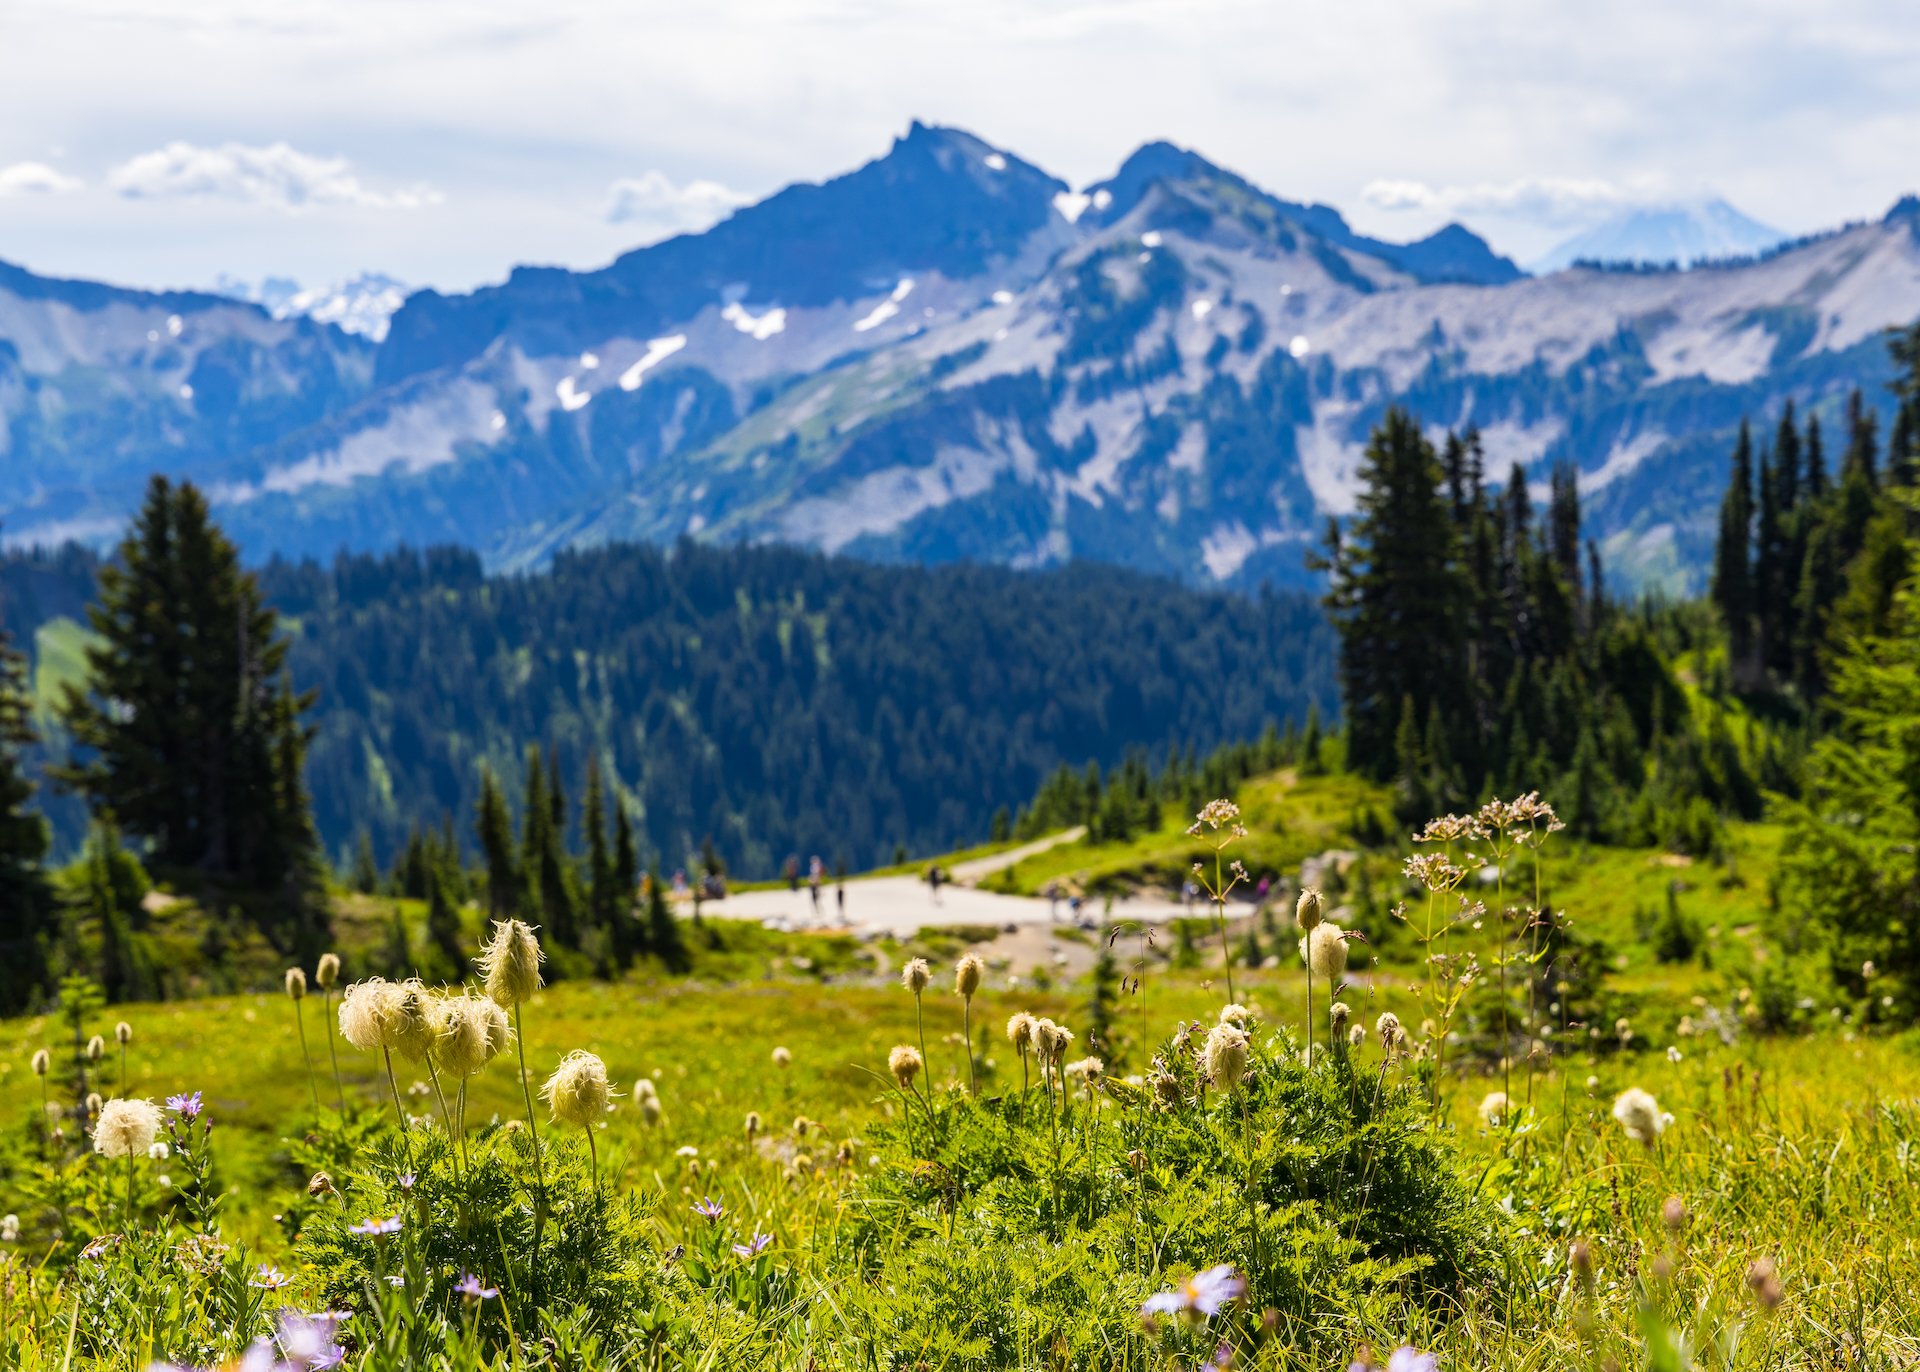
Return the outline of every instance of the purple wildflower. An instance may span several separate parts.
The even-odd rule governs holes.
[[[417,1175],[410,1171],[399,1174],[395,1181],[403,1193],[410,1193],[417,1181]]]
[[[750,1242],[745,1244],[734,1244],[731,1249],[735,1256],[745,1260],[755,1257],[767,1248],[773,1241],[772,1235],[757,1230]]]
[[[377,1238],[384,1238],[400,1232],[402,1225],[402,1218],[397,1215],[386,1219],[371,1218],[349,1228],[350,1233]]]
[[[710,1197],[703,1197],[702,1202],[691,1206],[693,1212],[704,1217],[711,1223],[717,1223],[725,1212],[725,1207]]]
[[[499,1295],[498,1289],[482,1285],[480,1278],[468,1272],[454,1287],[454,1291],[469,1301],[482,1301],[494,1299]]]
[[[248,1285],[261,1289],[272,1291],[279,1290],[291,1284],[292,1279],[275,1266],[262,1265],[257,1268],[255,1276]]]
[[[339,1312],[325,1311],[310,1316],[284,1310],[281,1315],[276,1338],[289,1367],[315,1372],[326,1372],[341,1365],[345,1356],[336,1339],[338,1325],[346,1317]]]
[[[1350,1365],[1348,1372],[1437,1372],[1438,1359],[1436,1354],[1420,1352],[1411,1345],[1403,1345],[1393,1352],[1384,1369],[1374,1364],[1368,1354],[1364,1353]]]
[[[202,1091],[197,1090],[189,1094],[183,1093],[169,1096],[166,1101],[167,1108],[178,1113],[185,1119],[190,1122],[198,1118],[203,1109]]]
[[[1244,1294],[1246,1287],[1245,1281],[1228,1264],[1221,1264],[1196,1274],[1172,1289],[1149,1297],[1141,1308],[1143,1314],[1168,1313],[1202,1317],[1216,1315],[1228,1303]]]

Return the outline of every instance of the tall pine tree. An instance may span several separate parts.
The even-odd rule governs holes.
[[[65,687],[61,710],[77,750],[58,775],[99,813],[145,843],[154,866],[271,898],[284,913],[303,919],[312,911],[319,877],[318,855],[301,772],[308,738],[300,719],[312,696],[295,694],[282,675],[287,646],[253,576],[241,567],[236,549],[213,523],[198,489],[155,477],[120,549],[117,563],[101,570],[98,603],[88,612],[97,642],[87,647],[85,685]]]
[[[491,768],[482,766],[481,787],[475,822],[486,874],[486,895],[488,915],[495,921],[517,916],[522,888],[522,875],[514,848],[511,819],[504,795]]]
[[[1459,570],[1454,519],[1443,489],[1443,470],[1433,448],[1409,414],[1393,408],[1372,435],[1361,466],[1357,516],[1345,532],[1331,531],[1324,566],[1331,574],[1326,603],[1342,640],[1341,675],[1349,729],[1349,764],[1367,775],[1390,780],[1400,768],[1395,734],[1405,708],[1420,722],[1436,707],[1448,722],[1462,720],[1467,692],[1467,665],[1463,627],[1470,597]]]
[[[24,767],[23,752],[34,743],[26,660],[0,633],[0,1012],[14,1013],[26,1007],[35,994],[44,988],[47,976],[46,946],[53,918],[53,905],[41,866],[49,844],[46,823],[28,807],[36,788]]]
[[[1732,670],[1737,681],[1751,682],[1754,674],[1754,596],[1751,537],[1754,513],[1751,429],[1743,419],[1733,455],[1729,483],[1722,505],[1710,594],[1727,629]]]

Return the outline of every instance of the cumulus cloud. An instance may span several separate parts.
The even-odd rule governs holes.
[[[0,197],[20,195],[58,194],[81,190],[83,183],[78,179],[67,175],[44,163],[29,161],[0,167]]]
[[[695,180],[679,186],[660,170],[650,170],[638,177],[615,181],[609,189],[606,217],[613,224],[636,224],[649,231],[660,234],[704,230],[754,198],[710,180]]]
[[[161,148],[135,156],[108,172],[108,187],[128,198],[220,198],[296,211],[318,206],[341,205],[386,209],[411,209],[440,202],[441,195],[430,187],[418,186],[385,191],[371,188],[358,177],[347,158],[312,155],[282,142],[259,146],[231,143],[208,147],[175,140]]]
[[[1646,198],[1646,188],[1627,187],[1604,179],[1543,178],[1467,185],[1433,186],[1417,180],[1376,180],[1365,186],[1363,194],[1368,203],[1384,211],[1414,211],[1463,216],[1488,215],[1527,219],[1544,224],[1564,226],[1590,222]]]

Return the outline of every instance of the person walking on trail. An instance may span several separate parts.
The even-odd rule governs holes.
[[[930,888],[932,903],[937,906],[941,904],[940,893],[940,888],[945,876],[938,864],[934,864],[927,869],[926,878]]]
[[[1058,906],[1061,893],[1058,882],[1051,881],[1046,884],[1045,893],[1049,901],[1049,912],[1050,922],[1057,922],[1058,916]]]
[[[821,890],[824,866],[817,854],[811,861],[809,873],[809,888],[814,918],[818,920],[821,913]]]

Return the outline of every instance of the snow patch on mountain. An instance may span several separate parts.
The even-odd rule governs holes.
[[[661,362],[686,346],[687,338],[685,334],[678,334],[650,340],[643,355],[624,371],[619,378],[620,389],[631,391],[638,389],[646,373]]]
[[[857,332],[869,331],[899,314],[899,306],[914,289],[914,282],[910,279],[902,279],[895,287],[889,297],[878,304],[866,315],[851,326]]]
[[[786,329],[787,311],[783,308],[773,307],[756,316],[738,302],[731,302],[721,310],[721,317],[733,325],[736,330],[750,336],[758,341],[765,341]]]

